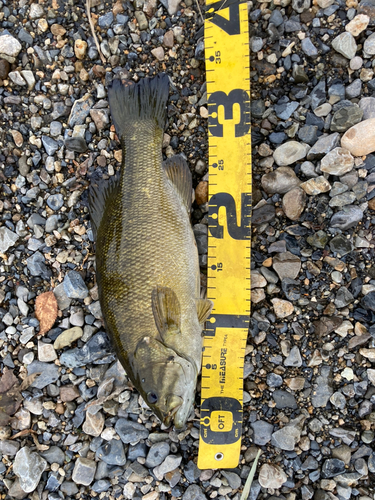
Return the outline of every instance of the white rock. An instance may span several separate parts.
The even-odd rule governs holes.
[[[283,470],[278,466],[271,464],[263,464],[259,471],[259,475],[258,480],[260,484],[263,488],[268,488],[279,489],[287,480],[287,476]]]
[[[344,148],[337,147],[328,153],[322,158],[320,167],[321,171],[325,172],[331,175],[341,176],[349,172],[353,169],[354,163],[354,158],[348,150]]]
[[[5,226],[1,226],[3,227],[0,227],[0,253],[4,253],[12,246],[16,243],[19,238],[19,236],[15,233],[14,233]]]
[[[0,36],[0,54],[4,54],[10,57],[17,57],[22,48],[22,46],[18,40],[12,36],[8,34],[7,34]]]
[[[332,42],[332,46],[335,50],[348,59],[351,59],[356,55],[357,45],[354,38],[352,34],[348,32],[344,32],[337,36]]]

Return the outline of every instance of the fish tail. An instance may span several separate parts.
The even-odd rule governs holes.
[[[167,74],[160,74],[153,78],[144,78],[134,85],[130,82],[123,82],[118,79],[113,80],[108,89],[108,95],[109,103],[112,119],[116,129],[117,134],[120,139],[128,130],[132,128],[135,122],[144,121],[154,121],[160,129],[164,129],[166,118],[166,107],[169,91],[169,80]]]

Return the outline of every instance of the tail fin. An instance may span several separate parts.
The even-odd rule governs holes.
[[[166,120],[166,106],[169,90],[169,80],[166,74],[160,74],[153,78],[144,78],[135,84],[123,83],[118,79],[113,80],[108,89],[109,104],[112,118],[117,134],[121,139],[125,131],[126,127],[137,121],[150,120],[155,120],[157,124],[163,131]]]

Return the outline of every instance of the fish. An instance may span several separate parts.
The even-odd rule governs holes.
[[[136,83],[114,79],[107,89],[111,117],[122,148],[122,162],[119,174],[90,187],[89,206],[92,228],[96,245],[96,270],[99,298],[105,325],[118,357],[131,381],[156,416],[168,427],[173,423],[177,430],[184,427],[193,407],[198,374],[201,368],[203,326],[213,307],[213,303],[200,295],[200,269],[197,247],[190,219],[192,196],[192,176],[186,161],[180,154],[163,161],[162,145],[170,80],[166,74],[159,74],[152,78],[145,78]]]

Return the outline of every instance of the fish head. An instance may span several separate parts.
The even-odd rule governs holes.
[[[134,362],[137,373],[136,380],[136,386],[145,401],[166,426],[174,424],[176,428],[183,428],[188,418],[194,401],[198,370],[193,363],[159,341],[154,339],[148,339],[146,346],[142,341],[137,347],[134,357]]]

